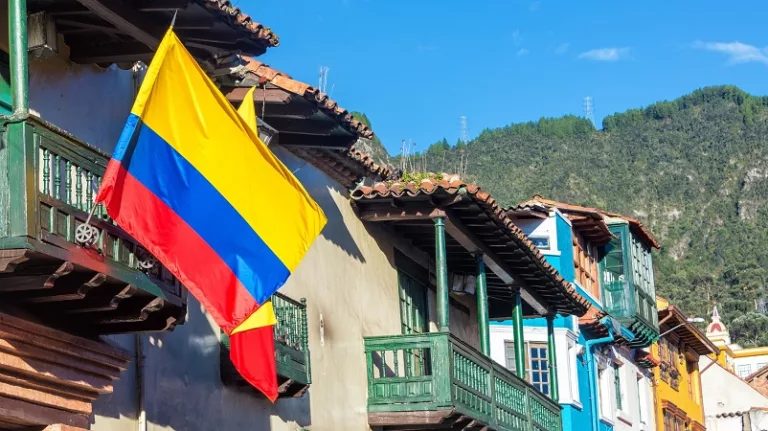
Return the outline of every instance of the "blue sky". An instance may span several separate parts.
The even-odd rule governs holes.
[[[281,44],[258,59],[301,80],[317,86],[319,65],[329,66],[328,84],[332,97],[345,108],[367,113],[375,131],[392,155],[398,152],[402,138],[413,139],[419,151],[444,136],[453,144],[460,135],[459,117],[466,114],[470,138],[486,128],[566,114],[583,115],[583,97],[592,96],[598,125],[605,115],[679,96],[708,85],[733,84],[753,94],[768,95],[768,34],[765,30],[768,1],[717,2],[713,1],[621,1],[473,0],[282,0],[275,2],[241,0],[235,4],[280,35]]]

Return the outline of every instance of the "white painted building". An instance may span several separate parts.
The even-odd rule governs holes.
[[[763,395],[735,374],[710,358],[702,355],[699,361],[705,417],[705,424],[708,431],[738,431],[742,429],[743,419],[743,414],[755,408],[761,409],[768,408],[768,398]]]

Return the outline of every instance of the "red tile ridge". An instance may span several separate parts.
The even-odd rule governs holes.
[[[639,220],[617,213],[600,209],[570,204],[544,198],[540,195],[534,195],[531,200],[521,203],[519,206],[525,205],[534,202],[539,202],[548,205],[560,207],[573,211],[595,213],[614,218],[619,218],[625,220],[637,229],[641,231],[653,248],[661,249],[661,245],[656,241],[652,234]]]
[[[255,39],[260,39],[266,46],[275,47],[279,46],[279,37],[269,28],[255,21],[249,16],[243,13],[228,0],[197,0],[197,2],[202,4],[206,9],[211,10],[227,18],[230,23],[240,28],[253,35]]]
[[[361,138],[372,139],[374,135],[373,131],[367,126],[352,116],[351,113],[339,106],[338,103],[311,85],[293,79],[288,75],[265,64],[257,60],[250,57],[244,56],[245,66],[248,70],[259,78],[265,79],[272,84],[282,89],[304,98],[316,105],[328,115],[340,122],[347,130]]]
[[[564,294],[569,297],[586,311],[591,308],[590,302],[579,294],[574,286],[560,275],[556,269],[549,264],[539,250],[527,236],[507,215],[505,210],[501,207],[493,196],[476,185],[462,181],[458,175],[446,174],[436,175],[422,180],[418,183],[398,180],[377,183],[372,186],[362,186],[352,191],[351,197],[357,200],[366,198],[385,197],[391,196],[398,197],[405,195],[415,196],[421,193],[432,194],[435,190],[442,189],[452,193],[457,193],[462,189],[491,216],[502,227],[509,231],[538,264],[539,268],[547,274],[556,285],[560,285]]]

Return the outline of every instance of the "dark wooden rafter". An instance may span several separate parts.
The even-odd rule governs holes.
[[[133,38],[142,43],[154,51],[158,47],[164,33],[164,29],[156,27],[153,23],[149,22],[139,13],[127,6],[119,0],[77,0],[80,4]]]

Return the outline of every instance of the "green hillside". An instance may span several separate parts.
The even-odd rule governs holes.
[[[726,323],[756,309],[761,298],[768,298],[768,148],[768,97],[753,97],[734,87],[709,87],[669,102],[660,102],[643,109],[634,109],[605,118],[602,131],[598,131],[585,119],[571,116],[486,130],[466,146],[449,146],[445,140],[438,141],[423,154],[412,158],[413,170],[458,172],[462,157],[466,158],[465,178],[481,185],[506,204],[518,203],[537,193],[549,198],[611,210],[638,218],[648,225],[663,245],[655,260],[657,291],[677,303],[687,312],[706,317],[714,302],[718,303]],[[736,325],[734,337],[745,344],[757,343],[748,323]]]

